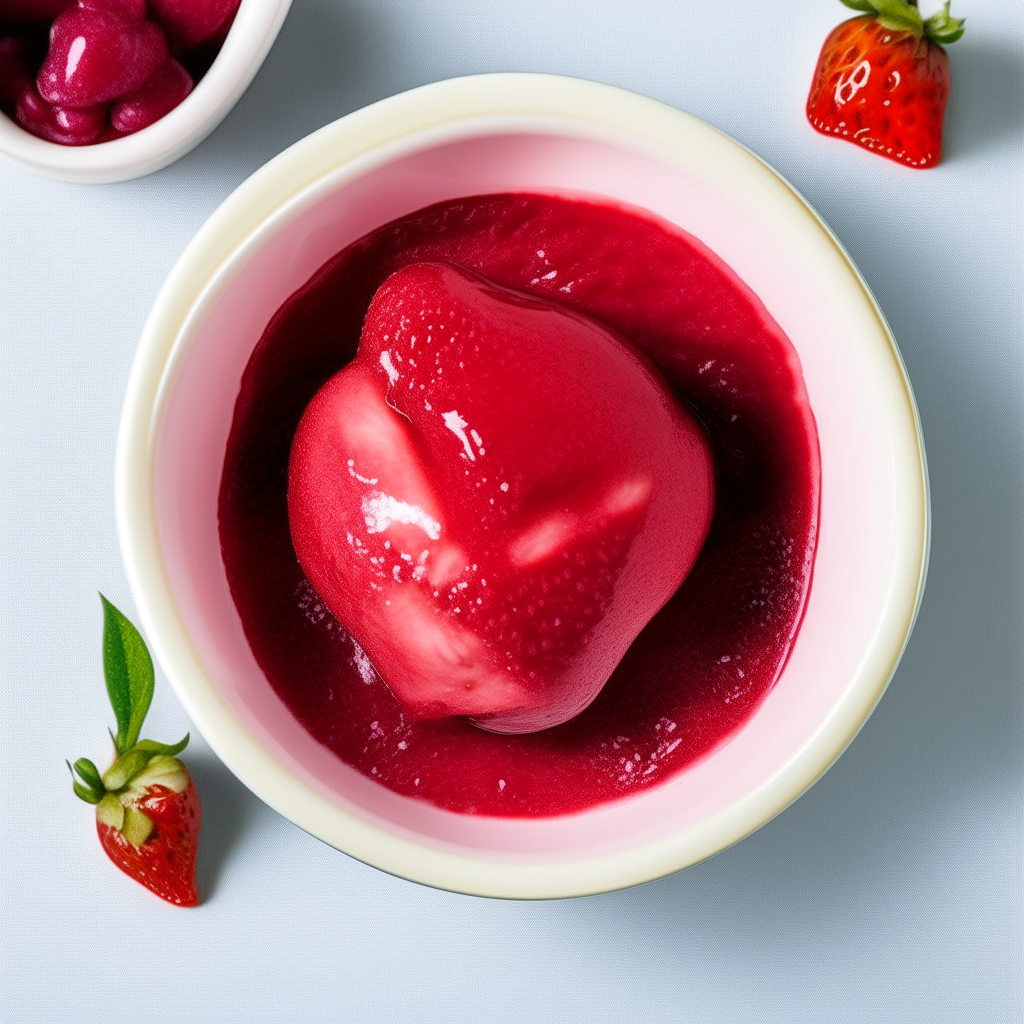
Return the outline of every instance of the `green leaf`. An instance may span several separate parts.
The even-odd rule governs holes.
[[[963,36],[965,29],[965,19],[952,18],[949,12],[950,4],[948,0],[941,11],[931,16],[924,24],[924,30],[927,37],[932,41],[939,44],[949,44],[955,42]]]
[[[70,762],[65,761],[72,776],[74,794],[86,802],[92,804],[98,804],[104,795],[104,789],[94,765],[86,759],[79,759],[73,769]],[[82,785],[75,777],[75,769],[87,781],[88,785]],[[89,776],[95,774],[95,785],[91,784]],[[83,771],[79,766],[83,764],[89,766]]]
[[[107,690],[114,712],[118,728],[115,745],[119,754],[124,754],[136,743],[152,699],[154,686],[154,672],[152,660],[141,636],[129,620],[101,594],[104,612],[103,659]]]
[[[74,764],[73,769],[90,788],[102,791],[103,787],[100,774],[94,763],[85,758],[80,758]]]
[[[120,757],[102,776],[102,782],[105,788],[110,791],[120,790],[144,769],[153,756],[145,751],[132,750]]]
[[[847,6],[855,10],[876,14],[878,22],[885,27],[894,31],[909,31],[920,37],[923,30],[923,20],[916,6],[903,0],[840,0]]]
[[[90,804],[99,804],[103,796],[103,794],[87,788],[78,782],[73,780],[73,790],[76,796]]]
[[[147,815],[131,806],[124,808],[124,815],[122,831],[130,843],[137,848],[143,844],[150,836],[154,828],[154,823]]]
[[[150,787],[158,785],[177,793],[183,792],[190,783],[190,775],[181,761],[174,757],[156,755],[148,762],[143,771],[132,779],[131,788],[134,792],[144,794]]]
[[[121,830],[124,823],[124,808],[116,796],[108,793],[98,802],[96,816],[99,823]]]
[[[163,744],[150,740],[144,740],[140,741],[133,747],[133,751],[143,751],[151,755],[159,755],[174,756],[184,750],[188,743],[190,738],[190,734],[186,734],[184,738],[177,743],[173,744]]]

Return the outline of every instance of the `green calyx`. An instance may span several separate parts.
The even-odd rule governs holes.
[[[963,36],[965,29],[965,19],[952,18],[949,13],[950,1],[946,0],[941,11],[933,15],[924,22],[924,30],[926,37],[933,42],[941,45],[955,42]]]
[[[158,759],[173,760],[180,768],[182,764],[174,759],[174,755],[182,751],[190,740],[187,733],[182,740],[172,745],[159,744],[152,741],[141,741],[114,762],[102,776],[102,783],[107,791],[117,792],[132,784],[137,785],[137,780],[141,775],[149,773],[150,766]]]
[[[187,746],[189,735],[173,745],[137,739],[153,696],[154,674],[152,661],[141,635],[122,613],[101,595],[104,613],[103,660],[107,690],[118,726],[116,737],[112,734],[116,755],[113,763],[102,775],[94,763],[85,757],[68,764],[75,794],[85,802],[96,805],[97,822],[119,830],[136,847],[144,843],[153,830],[153,821],[136,806],[152,786],[160,785],[175,793],[181,793],[189,784],[189,772],[175,756]]]
[[[132,845],[138,847],[148,839],[154,828],[154,822],[135,805],[147,795],[151,787],[159,785],[174,793],[184,792],[191,778],[184,765],[172,755],[187,745],[188,735],[176,745],[161,745],[145,740],[121,757],[101,776],[93,763],[83,758],[68,766],[72,773],[73,791],[85,802],[96,805],[96,815],[99,822],[122,832]],[[154,753],[144,747],[159,747],[162,751]]]
[[[923,19],[914,0],[910,3],[905,0],[840,0],[849,8],[865,13],[874,14],[880,25],[894,31],[909,32],[919,38],[923,36],[932,42],[942,45],[956,42],[964,33],[965,19],[952,18],[949,13],[950,1],[946,0],[942,10],[927,19]]]

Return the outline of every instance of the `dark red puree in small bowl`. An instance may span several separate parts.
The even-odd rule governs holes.
[[[718,747],[748,719],[775,684],[798,631],[811,579],[818,519],[820,468],[816,430],[794,348],[754,294],[725,264],[691,235],[641,212],[604,203],[510,193],[443,202],[385,225],[338,253],[277,310],[244,372],[226,453],[219,503],[220,538],[230,588],[254,656],[276,692],[312,737],[350,765],[394,791],[461,813],[524,817],[568,814],[660,784]],[[355,355],[368,304],[391,273],[418,261],[449,261],[504,286],[546,298],[598,321],[641,349],[703,423],[712,444],[717,476],[717,503],[711,530],[698,562],[678,592],[639,635],[595,702],[576,718],[556,728],[520,736],[484,732],[463,719],[412,720],[304,577],[290,540],[286,501],[289,448],[300,416],[319,387]]]

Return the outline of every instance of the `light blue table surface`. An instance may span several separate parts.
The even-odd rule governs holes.
[[[824,34],[848,13],[838,4],[524,1],[505,4],[416,0],[298,0],[255,83],[220,128],[195,151],[159,174],[119,185],[85,186],[52,182],[0,162],[0,651],[2,783],[0,1013],[7,1022],[378,1021],[398,1022],[817,1021],[997,1022],[1022,1020],[1022,513],[1024,509],[1022,276],[1024,173],[1024,9],[1018,1],[956,0],[953,13],[968,16],[968,35],[949,51],[955,85],[941,167],[917,173],[810,131],[802,111],[810,74]],[[199,877],[208,899],[194,912],[171,909],[122,877],[100,853],[88,808],[73,798],[63,758],[103,757],[108,720],[100,668],[100,589],[132,615],[115,528],[112,482],[116,429],[135,344],[157,290],[191,236],[230,191],[267,160],[314,129],[369,102],[439,78],[497,70],[545,71],[591,78],[633,89],[707,119],[774,165],[815,206],[857,261],[899,340],[919,402],[930,464],[934,519],[931,573],[920,618],[901,667],[872,719],[829,774],[793,806],[740,845],[678,875],[618,894],[560,902],[510,903],[452,895],[398,880],[347,858],[305,834],[250,795],[196,736],[188,754],[206,809]],[[147,734],[170,740],[190,726],[160,674]]]

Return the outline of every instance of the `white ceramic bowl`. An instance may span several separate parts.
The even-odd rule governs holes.
[[[511,897],[558,897],[605,891],[653,879],[704,859],[754,831],[805,791],[843,751],[875,705],[897,665],[916,614],[926,570],[929,524],[926,472],[917,414],[900,356],[872,297],[842,248],[800,196],[756,157],[701,121],[649,99],[595,83],[538,75],[492,75],[438,83],[375,104],[324,128],[281,154],[239,188],[201,230],[169,276],[145,328],[128,390],[120,434],[116,481],[119,528],[132,590],[155,653],[197,727],[230,768],[257,794],[304,829],[365,862],[410,879],[466,893]],[[286,710],[253,660],[227,587],[217,535],[217,498],[227,436],[242,370],[269,317],[335,251],[384,222],[435,202],[460,196],[518,190],[597,193],[651,210],[695,235],[726,260],[755,291],[797,347],[819,430],[823,471],[820,541],[806,615],[785,671],[766,700],[734,738],[701,762],[656,789],[582,813],[548,819],[512,820],[453,814],[387,790],[350,768],[310,738]]]
[[[180,158],[206,138],[229,112],[255,76],[277,36],[293,0],[242,0],[229,33],[212,66],[185,100],[156,123],[138,132],[109,142],[85,146],[64,146],[32,136],[7,116],[0,114],[0,153],[28,169],[45,176],[77,182],[100,183],[125,180],[155,172]]]

